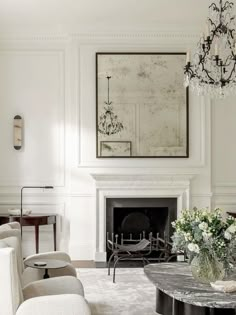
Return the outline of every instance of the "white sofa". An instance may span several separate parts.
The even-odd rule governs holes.
[[[0,305],[1,305],[0,312],[1,315],[91,315],[89,307],[82,295],[76,294],[78,290],[78,283],[76,282],[76,278],[70,276],[48,279],[37,281],[28,285],[22,289],[18,267],[16,253],[14,249],[8,246],[9,243],[17,241],[15,237],[11,237],[0,241]]]
[[[77,277],[76,269],[72,266],[70,257],[67,253],[60,251],[42,253],[36,254],[29,256],[25,258],[23,264],[22,248],[21,243],[20,224],[17,222],[13,222],[11,223],[4,224],[0,226],[0,240],[9,237],[14,236],[18,238],[18,243],[17,248],[15,248],[17,254],[18,260],[19,270],[22,274],[22,282],[24,286],[31,282],[43,279],[43,272],[45,271],[33,268],[25,267],[24,263],[30,260],[47,259],[56,259],[65,261],[69,264],[65,268],[49,270],[50,277],[66,276],[72,276]]]

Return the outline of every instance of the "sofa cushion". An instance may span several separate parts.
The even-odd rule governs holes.
[[[16,254],[14,248],[8,246],[8,238],[7,241],[3,240],[0,240],[0,276],[1,280],[0,283],[0,287],[1,297],[0,295],[1,308],[0,315],[4,314],[13,315],[18,307],[23,301],[22,287],[19,275],[17,268],[17,261]]]
[[[1,248],[5,248],[9,247],[7,243],[3,240],[0,240],[0,250]]]

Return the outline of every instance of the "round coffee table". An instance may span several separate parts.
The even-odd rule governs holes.
[[[33,259],[35,260],[30,260],[26,262],[25,261],[25,265],[32,268],[43,269],[45,270],[45,273],[43,277],[45,279],[50,278],[49,274],[48,273],[48,269],[57,269],[64,268],[69,264],[66,262],[61,260],[49,259],[37,259],[39,260]],[[43,264],[44,263],[46,264]]]

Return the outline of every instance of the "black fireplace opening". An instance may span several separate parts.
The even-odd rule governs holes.
[[[171,224],[177,217],[177,198],[107,198],[106,203],[106,231],[109,238],[113,237],[118,239],[119,243],[123,239],[132,242],[140,240],[143,238],[149,239],[149,233],[152,233],[153,237],[161,237],[159,238],[170,240],[173,233],[173,229]],[[110,253],[108,247],[107,248],[107,256],[109,259]],[[152,256],[156,256],[154,252]]]
[[[114,207],[113,230],[114,234],[123,235],[124,238],[129,239],[127,238],[137,239],[145,237],[148,238],[149,233],[153,234],[154,237],[157,233],[160,237],[164,238],[164,234],[165,232],[168,219],[168,207]]]

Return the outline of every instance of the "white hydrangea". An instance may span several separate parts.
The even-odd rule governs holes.
[[[199,253],[199,246],[197,244],[191,243],[189,244],[188,245],[188,249],[192,252]]]
[[[236,233],[236,225],[234,224],[233,224],[229,226],[226,231],[227,231],[232,234]]]
[[[208,224],[205,222],[203,222],[198,225],[199,229],[203,230],[201,231],[206,231],[208,228]]]
[[[232,237],[231,233],[230,233],[226,230],[224,234],[225,239],[230,240],[231,240]]]
[[[203,232],[202,234],[204,241],[207,241],[211,238],[212,234],[211,232]]]

